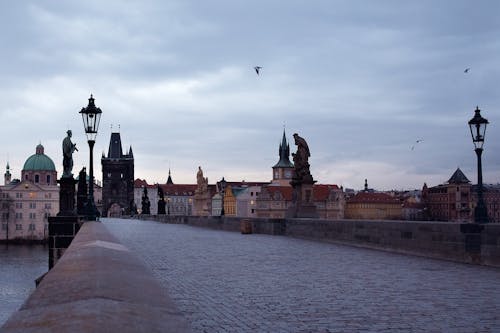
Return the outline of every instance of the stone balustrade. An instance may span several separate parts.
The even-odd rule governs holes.
[[[2,332],[175,332],[186,332],[190,330],[182,315],[151,273],[138,258],[114,238],[100,222],[85,222],[71,244],[57,263],[45,276],[37,288],[18,311],[12,315],[0,330]]]

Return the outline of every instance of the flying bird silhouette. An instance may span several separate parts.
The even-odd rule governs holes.
[[[260,69],[263,67],[259,66],[255,66],[254,68],[255,70],[257,75],[260,75]]]
[[[468,73],[470,70],[470,68],[466,68],[464,71],[464,73]]]
[[[421,142],[423,142],[423,139],[417,139],[415,142],[415,144],[411,146],[411,150],[413,151],[415,147],[415,145]]]

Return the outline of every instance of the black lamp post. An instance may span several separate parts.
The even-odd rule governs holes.
[[[80,113],[82,116],[84,127],[88,142],[90,150],[89,175],[89,187],[88,200],[86,208],[86,216],[88,220],[94,221],[99,214],[94,202],[93,185],[93,149],[98,130],[100,119],[102,113],[101,109],[96,107],[94,103],[94,99],[92,95],[88,98],[89,102],[87,107],[81,109]]]
[[[480,114],[480,109],[476,106],[475,114],[473,118],[468,122],[470,129],[472,138],[477,156],[478,182],[478,201],[474,211],[475,223],[488,223],[488,218],[486,206],[484,202],[483,195],[482,168],[481,157],[483,150],[483,146],[485,137],[485,133],[488,122],[489,123],[487,119],[483,118]]]
[[[221,190],[221,216],[223,216],[225,215],[224,202],[225,190],[227,182],[225,181],[224,176],[220,182]]]

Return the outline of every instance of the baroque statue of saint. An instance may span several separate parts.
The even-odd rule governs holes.
[[[296,132],[293,136],[295,141],[295,145],[297,146],[297,153],[292,153],[295,169],[295,176],[296,180],[300,181],[308,179],[312,177],[310,173],[310,166],[308,160],[310,156],[310,151],[307,143],[304,138],[300,137]]]
[[[201,170],[201,166],[200,165],[197,174],[197,188],[196,192],[200,194],[206,193],[208,190],[208,178],[204,178],[202,168]]]
[[[71,139],[72,135],[72,131],[68,129],[67,133],[67,137],[63,140],[62,144],[63,156],[63,173],[62,177],[72,177],[73,160],[72,155],[75,150],[78,151],[77,147],[76,149],[76,144],[72,143]]]

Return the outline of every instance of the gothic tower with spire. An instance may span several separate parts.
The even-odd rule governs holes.
[[[128,214],[134,199],[134,158],[131,146],[127,155],[123,153],[120,133],[112,133],[111,136],[107,157],[103,154],[101,161],[103,174],[102,179],[103,183],[102,192],[102,205],[103,209],[102,216],[115,216],[124,213]]]
[[[273,176],[272,180],[271,185],[286,186],[291,186],[290,181],[292,180],[294,169],[294,164],[289,160],[290,152],[290,148],[288,143],[286,139],[285,130],[283,130],[282,142],[279,147],[279,161],[272,167],[273,171]]]
[[[6,168],[6,173],[4,175],[4,185],[6,185],[10,184],[12,179],[11,178],[10,167],[8,162]]]

